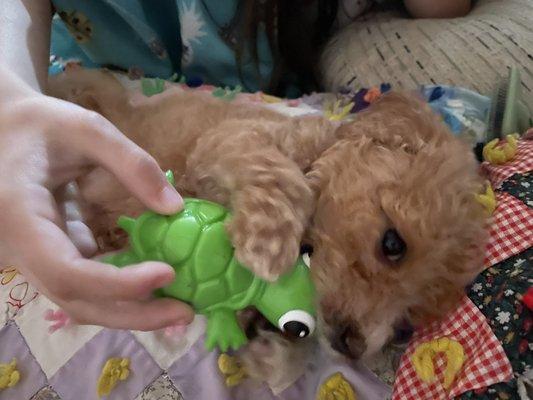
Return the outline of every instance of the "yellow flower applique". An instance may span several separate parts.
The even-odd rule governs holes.
[[[465,361],[465,355],[462,345],[458,342],[443,336],[442,338],[436,339],[420,344],[414,352],[411,358],[414,367],[417,374],[422,381],[429,383],[433,382],[436,378],[434,366],[434,360],[438,353],[444,353],[447,359],[444,374],[444,380],[443,385],[447,390],[451,385],[460,371]]]
[[[357,398],[353,389],[349,382],[345,378],[339,371],[329,377],[320,387],[317,395],[316,400],[356,400]]]
[[[10,363],[4,364],[0,364],[0,390],[1,390],[15,386],[19,382],[20,378],[20,372],[16,369],[17,363],[17,359],[13,358]]]
[[[504,164],[513,159],[516,154],[517,149],[518,145],[517,134],[516,134],[506,136],[506,141],[503,145],[499,145],[500,141],[498,138],[494,139],[486,144],[483,149],[483,156],[484,160],[492,164],[499,165]]]
[[[235,357],[230,356],[226,354],[221,354],[218,359],[218,365],[219,369],[225,377],[225,382],[227,387],[232,387],[237,385],[241,383],[246,377],[246,372],[244,368],[238,361]]]
[[[97,393],[99,397],[106,396],[110,394],[119,381],[127,380],[130,372],[129,367],[131,361],[127,358],[109,358],[106,362],[103,368],[97,384]]]
[[[488,215],[492,215],[497,207],[497,201],[493,190],[490,184],[491,183],[487,183],[485,193],[481,194],[475,194],[476,199],[485,209]]]

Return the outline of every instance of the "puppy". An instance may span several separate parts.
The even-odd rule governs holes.
[[[232,209],[233,217],[227,228],[236,249],[236,257],[263,279],[274,280],[294,263],[302,242],[312,247],[311,270],[318,291],[320,336],[322,341],[337,352],[351,358],[368,359],[382,348],[402,324],[420,325],[442,316],[456,304],[465,287],[479,272],[483,255],[485,216],[474,195],[482,186],[474,157],[468,146],[454,137],[439,118],[421,101],[412,96],[390,93],[359,114],[353,122],[340,125],[319,117],[287,117],[259,106],[219,100],[204,92],[170,89],[149,98],[133,95],[106,71],[74,70],[55,78],[51,83],[51,94],[96,111],[116,125],[121,131],[155,157],[163,169],[171,169],[178,178],[177,187],[182,194],[203,198],[224,204]],[[118,214],[139,214],[143,208],[106,172],[97,168],[79,183],[87,209],[87,220],[105,250],[122,245],[121,236],[112,234]],[[258,337],[274,352],[289,343],[278,336],[261,333]],[[253,368],[266,353],[261,349],[244,356]],[[270,360],[281,360],[270,353]]]

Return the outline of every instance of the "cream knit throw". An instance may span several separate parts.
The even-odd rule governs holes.
[[[463,18],[451,19],[409,19],[393,13],[374,13],[356,21],[338,33],[327,46],[322,57],[321,68],[326,89],[332,91],[342,86],[361,88],[388,82],[397,88],[413,88],[421,84],[447,84],[465,87],[483,94],[491,94],[497,81],[507,75],[508,68],[513,65],[519,66],[523,84],[522,90],[523,96],[529,103],[533,96],[533,0],[479,0],[470,14]]]

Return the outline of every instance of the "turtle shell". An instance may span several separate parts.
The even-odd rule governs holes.
[[[162,294],[180,299],[189,303],[199,312],[221,306],[235,308],[239,308],[255,278],[251,272],[238,263],[234,256],[234,249],[225,230],[225,223],[229,217],[228,210],[221,206],[207,201],[195,199],[186,199],[184,209],[175,215],[165,216],[149,212],[142,214],[130,229],[130,243],[133,251],[141,261],[156,260],[168,263],[176,270],[175,281],[161,290]]]

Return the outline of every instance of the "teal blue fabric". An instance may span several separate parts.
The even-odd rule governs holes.
[[[63,60],[76,60],[89,67],[98,66],[110,67],[146,76],[167,78],[175,73],[218,86],[241,86],[250,91],[257,91],[269,82],[273,63],[268,41],[265,32],[258,32],[258,65],[245,52],[240,75],[234,52],[222,38],[219,32],[228,26],[235,13],[238,0],[52,0],[58,15],[53,19],[51,54]],[[51,68],[53,74],[57,69]]]

